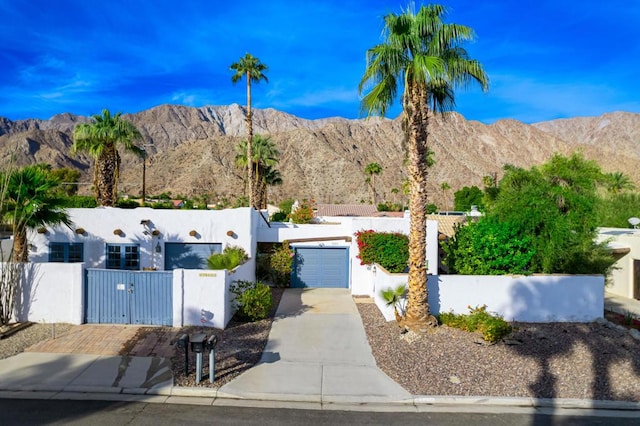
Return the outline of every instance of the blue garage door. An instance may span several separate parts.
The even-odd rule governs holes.
[[[298,288],[310,287],[311,288],[348,288],[348,278],[349,274],[348,261],[348,248],[344,247],[333,247],[329,248],[325,247],[320,248],[316,247],[296,247],[291,282],[291,287]]]

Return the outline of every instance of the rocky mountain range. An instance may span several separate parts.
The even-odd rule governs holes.
[[[515,120],[502,120],[490,125],[468,120],[455,112],[432,120],[430,145],[437,164],[430,169],[429,186],[432,201],[444,209],[452,208],[453,193],[464,186],[481,185],[483,176],[496,174],[500,178],[503,165],[510,164],[526,168],[545,162],[555,153],[568,154],[581,150],[587,158],[596,160],[605,172],[620,171],[628,175],[640,186],[640,114],[617,112],[595,117],[562,119],[528,125]],[[254,133],[270,137],[280,151],[280,162],[277,167],[283,177],[283,185],[270,188],[270,201],[277,202],[286,198],[313,198],[319,203],[351,203],[370,202],[372,195],[363,170],[368,163],[377,162],[384,171],[375,180],[378,199],[399,202],[402,195],[392,188],[400,189],[406,174],[403,165],[404,154],[400,119],[377,118],[350,120],[336,117],[317,120],[306,120],[272,109],[254,109]],[[146,168],[147,194],[168,193],[187,196],[209,194],[212,201],[224,198],[232,199],[243,192],[242,170],[235,166],[235,148],[245,135],[244,107],[234,104],[227,106],[192,107],[164,105],[123,117],[134,123],[144,137],[143,144],[148,153]],[[90,118],[64,113],[47,120],[30,119],[15,121],[0,117],[0,161],[13,160],[20,165],[41,162],[58,167],[76,168],[83,173],[81,193],[91,194],[91,158],[84,154],[73,156],[70,152],[73,128],[77,123],[88,122]],[[124,193],[139,196],[142,184],[142,161],[131,154],[122,154],[123,159],[119,188]],[[446,181],[452,189],[443,191],[440,185]]]

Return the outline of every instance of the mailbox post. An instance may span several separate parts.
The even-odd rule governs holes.
[[[185,376],[188,376],[188,366],[189,358],[188,354],[189,350],[189,337],[187,334],[183,334],[177,339],[176,344],[178,348],[183,350],[185,355],[184,362]]]
[[[207,338],[206,334],[202,333],[198,333],[196,334],[192,334],[190,340],[191,346],[191,350],[196,353],[196,383],[200,383],[202,379],[203,359],[203,355],[205,348]]]
[[[206,348],[210,351],[209,356],[209,373],[210,383],[214,383],[215,377],[215,346],[217,343],[217,336],[213,335],[207,339],[206,344]]]

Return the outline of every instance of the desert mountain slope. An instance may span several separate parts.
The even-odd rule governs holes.
[[[605,171],[623,171],[640,184],[640,114],[612,113],[600,117],[557,120],[529,125],[513,120],[503,120],[490,125],[468,120],[455,112],[432,120],[430,142],[437,164],[430,170],[429,187],[432,201],[444,208],[451,208],[453,192],[465,186],[482,185],[482,176],[495,173],[500,177],[504,163],[527,167],[544,162],[555,152],[566,154],[582,150],[587,158],[596,160]],[[313,198],[322,203],[354,203],[371,200],[371,193],[365,182],[364,168],[368,163],[377,162],[385,169],[376,180],[377,198],[399,202],[401,195],[392,193],[392,188],[400,188],[406,176],[403,166],[404,154],[400,119],[383,119],[379,118],[352,120],[337,118],[306,120],[272,109],[256,109],[254,113],[254,133],[271,137],[281,153],[279,168],[283,178],[283,185],[270,189],[271,199],[278,201],[285,198]],[[149,157],[147,164],[147,194],[170,191],[174,195],[210,194],[214,199],[242,194],[242,171],[235,166],[235,147],[245,134],[244,108],[235,104],[226,106],[191,107],[164,105],[126,116],[141,130]],[[18,164],[44,162],[59,167],[77,168],[84,173],[83,181],[90,182],[91,159],[84,154],[72,156],[70,150],[73,127],[80,122],[87,122],[88,118],[64,113],[47,120],[10,120],[0,117],[0,157],[6,162],[12,154]],[[129,154],[124,154],[119,187],[123,192],[138,195],[141,189],[142,161]],[[441,182],[447,182],[452,190],[442,193]],[[86,185],[81,191],[89,194],[91,185]]]

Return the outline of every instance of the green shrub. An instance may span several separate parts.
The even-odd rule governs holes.
[[[288,242],[284,241],[279,247],[275,247],[272,252],[269,259],[270,273],[270,277],[273,283],[280,287],[286,287],[290,285],[290,279],[293,263],[294,253],[289,246]]]
[[[116,204],[116,208],[117,207],[125,209],[131,209],[135,208],[140,207],[140,203],[136,200],[132,199],[119,199]]]
[[[406,271],[409,254],[408,251],[408,236],[398,233],[379,233],[372,230],[366,230],[355,233],[359,250],[358,258],[361,260],[361,265],[367,265],[377,263],[392,273],[398,273]]]
[[[260,282],[244,281],[240,280],[233,283],[230,290],[235,296],[234,305],[237,310],[237,314],[241,319],[251,321],[257,321],[265,318],[269,315],[272,305],[271,289],[266,285]]]
[[[66,198],[66,207],[73,208],[92,208],[97,207],[97,203],[94,197],[90,196],[73,195]]]
[[[299,203],[298,207],[288,215],[288,218],[292,220],[293,223],[300,224],[307,224],[312,222],[314,218],[314,213],[315,203],[313,199],[309,200],[305,199],[300,203]]]
[[[282,211],[277,211],[279,212],[275,212],[271,217],[270,220],[274,222],[284,222],[287,220],[288,214]]]
[[[535,253],[530,237],[519,232],[517,228],[509,223],[500,222],[487,218],[483,218],[476,223],[472,222],[456,228],[455,236],[442,246],[446,255],[444,262],[449,268],[450,273],[474,275],[525,274],[529,272],[532,259]]]
[[[236,246],[227,246],[222,253],[217,253],[210,256],[207,260],[207,262],[209,269],[218,270],[232,270],[239,265],[244,263],[248,260],[248,256],[243,248]]]
[[[479,331],[482,335],[484,340],[493,343],[502,339],[512,332],[512,328],[500,315],[493,315],[486,311],[488,306],[484,305],[479,307],[473,308],[469,307],[470,311],[469,315],[459,314],[455,314],[452,312],[439,314],[439,319],[442,324],[470,332],[474,332]]]

